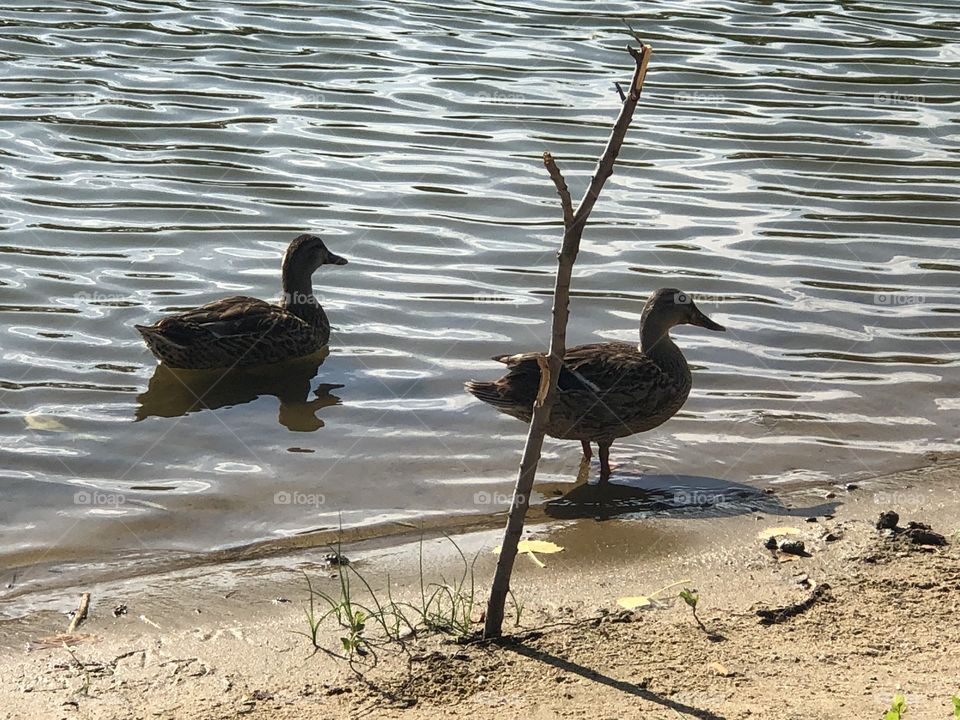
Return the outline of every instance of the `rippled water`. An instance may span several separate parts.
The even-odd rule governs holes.
[[[960,341],[957,87],[960,80],[960,19],[952,2],[466,2],[453,9],[421,3],[356,3],[325,10],[305,2],[58,2],[49,7],[13,4],[0,23],[2,201],[0,263],[0,560],[21,587],[44,578],[39,566],[60,571],[210,550],[317,529],[493,511],[475,493],[508,491],[526,428],[465,396],[462,381],[498,375],[490,354],[544,347],[561,215],[539,156],[551,149],[579,197],[618,108],[613,82],[630,78],[624,18],[656,48],[641,105],[615,173],[597,206],[577,265],[569,340],[634,339],[643,300],[655,287],[675,285],[702,296],[701,307],[730,329],[722,336],[687,327],[675,333],[695,370],[695,389],[681,414],[662,428],[613,446],[620,473],[694,474],[748,484],[866,473],[918,462],[921,453],[953,448],[960,426],[958,351]],[[305,230],[320,232],[351,264],[319,271],[315,285],[336,329],[324,363],[212,381],[159,371],[132,326],[228,294],[278,296],[280,256],[290,238]],[[548,442],[543,480],[573,482],[579,444]]]

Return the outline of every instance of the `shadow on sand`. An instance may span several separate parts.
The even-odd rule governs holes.
[[[694,717],[703,720],[724,720],[723,717],[710,711],[675,701],[657,694],[642,685],[616,679],[573,661],[535,649],[517,641],[509,642],[505,641],[500,644],[505,648],[524,656],[542,662],[559,670],[578,675],[587,680],[605,685],[621,692],[635,696],[669,709],[684,716]]]
[[[651,474],[618,470],[605,487],[588,483],[587,479],[591,474],[589,464],[583,463],[580,468],[576,484],[572,487],[566,483],[537,483],[537,490],[549,498],[542,507],[548,517],[563,519],[591,518],[596,520],[657,518],[698,519],[762,512],[766,515],[802,517],[832,515],[839,502],[828,502],[806,507],[787,507],[778,498],[749,485],[705,476]],[[522,638],[506,639],[501,643],[504,648],[554,668],[658,705],[668,714],[705,720],[724,720],[723,716],[706,709],[683,703],[652,691],[642,684],[622,680],[525,642]]]
[[[174,370],[162,364],[157,366],[146,391],[137,397],[139,403],[134,420],[140,421],[150,417],[173,418],[200,411],[229,407],[251,402],[263,396],[274,396],[280,401],[278,422],[291,431],[312,432],[324,427],[324,422],[315,415],[320,410],[340,403],[340,398],[330,392],[344,385],[321,383],[314,392],[315,398],[310,399],[311,383],[328,353],[324,350],[306,357],[262,367],[227,370]]]

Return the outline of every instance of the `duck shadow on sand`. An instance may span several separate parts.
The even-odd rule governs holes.
[[[560,519],[634,517],[639,519],[647,517],[704,518],[761,512],[772,515],[802,517],[833,515],[838,505],[835,501],[804,507],[787,507],[776,497],[746,484],[705,476],[656,474],[625,471],[617,471],[606,486],[586,483],[589,468],[582,465],[576,485],[572,488],[565,484],[543,483],[536,488],[549,498],[544,504],[546,516]]]
[[[145,392],[139,395],[134,421],[140,421],[150,417],[173,418],[204,410],[213,410],[251,402],[263,396],[273,396],[279,400],[278,422],[291,431],[312,432],[324,427],[324,422],[315,414],[323,408],[339,404],[342,400],[331,392],[344,385],[321,383],[313,392],[314,398],[310,398],[312,381],[328,353],[324,351],[296,360],[261,367],[226,370],[174,370],[163,364],[158,365]]]

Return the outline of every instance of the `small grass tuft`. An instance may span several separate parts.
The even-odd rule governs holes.
[[[323,622],[332,616],[345,632],[340,638],[343,656],[357,672],[360,664],[375,665],[377,661],[376,649],[392,643],[406,652],[406,641],[424,634],[443,634],[461,640],[474,634],[474,613],[477,607],[474,567],[480,553],[469,560],[454,539],[445,536],[460,555],[463,571],[450,581],[441,576],[438,582],[427,581],[423,565],[423,541],[421,537],[419,553],[419,603],[398,602],[393,598],[389,574],[386,579],[386,597],[376,592],[367,579],[352,563],[337,564],[339,592],[331,594],[315,587],[307,575],[308,601],[305,610],[309,631],[301,633],[309,639],[314,649],[337,655],[321,647],[319,632]],[[369,600],[365,603],[359,602],[354,593],[354,582],[360,582]],[[523,607],[512,594],[518,626]],[[318,600],[327,609],[318,615]],[[340,556],[339,545],[335,553]]]
[[[524,609],[524,604],[518,601],[512,589],[508,589],[508,595],[513,605],[515,614],[514,619],[514,627],[520,627],[522,614]]]
[[[689,588],[685,588],[679,593],[679,597],[684,600],[687,606],[691,608],[692,615],[699,627],[709,634],[709,632],[697,614],[697,608],[699,600],[699,595],[697,591]]]

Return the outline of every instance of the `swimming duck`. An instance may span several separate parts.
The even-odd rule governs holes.
[[[346,265],[347,260],[330,252],[320,237],[304,233],[290,243],[282,261],[282,281],[283,297],[280,304],[272,304],[256,298],[239,296],[222,299],[163,319],[151,326],[135,325],[154,355],[168,366],[180,369],[205,369],[266,364],[308,355],[327,345],[331,327],[326,314],[313,294],[312,275],[321,265]]]
[[[640,347],[624,342],[597,343],[578,346],[566,352],[546,433],[555,438],[581,440],[585,462],[592,458],[591,442],[598,444],[601,467],[600,485],[605,485],[610,477],[609,450],[614,440],[657,427],[674,415],[684,404],[692,385],[691,372],[681,351],[670,338],[669,329],[680,324],[691,324],[714,331],[725,331],[724,327],[707,317],[696,305],[690,295],[673,288],[656,290],[645,304],[641,316]],[[539,352],[493,357],[510,368],[506,375],[493,382],[471,381],[465,384],[468,392],[501,412],[529,423],[540,382]]]

